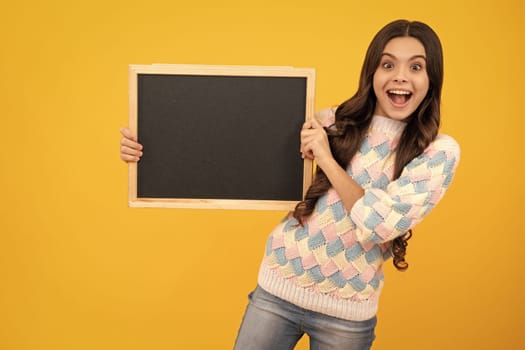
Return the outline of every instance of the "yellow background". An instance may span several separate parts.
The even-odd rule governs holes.
[[[282,216],[283,212],[156,209],[131,209],[127,207],[127,166],[118,159],[119,126],[127,125],[127,64],[173,63],[247,65],[285,65],[317,68],[316,109],[339,103],[354,93],[365,50],[373,35],[386,23],[398,18],[425,20],[441,36],[445,53],[445,82],[443,100],[443,132],[455,136],[462,148],[462,160],[450,192],[428,218],[418,226],[409,247],[409,271],[398,274],[388,262],[385,290],[381,299],[375,349],[520,349],[524,327],[523,216],[524,185],[523,146],[524,57],[525,9],[522,0],[397,2],[393,1],[175,1],[3,1],[0,25],[0,167],[0,350],[83,349],[231,349],[245,306],[247,293],[255,286],[257,271],[267,234]],[[306,339],[298,349],[308,349]]]

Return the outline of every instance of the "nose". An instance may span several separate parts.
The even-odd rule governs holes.
[[[407,75],[404,69],[397,69],[393,77],[393,81],[397,83],[408,82]]]

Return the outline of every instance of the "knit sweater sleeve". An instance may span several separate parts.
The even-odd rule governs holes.
[[[357,239],[362,242],[374,242],[379,243],[392,240],[406,232],[420,222],[441,199],[450,185],[459,161],[460,149],[455,140],[449,136],[439,135],[437,139],[419,156],[406,165],[398,179],[390,183],[385,190],[374,188],[365,189],[365,194],[355,203],[350,212],[350,216],[356,225],[356,231]]]
[[[335,113],[336,107],[331,107],[333,108],[328,108],[320,110],[315,112],[315,118],[320,122],[323,127],[328,127],[334,124],[335,122]]]

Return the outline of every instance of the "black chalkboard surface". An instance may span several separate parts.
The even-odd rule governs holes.
[[[174,207],[289,210],[300,200],[312,180],[312,163],[300,158],[300,129],[305,120],[313,116],[313,89],[315,72],[311,69],[301,69],[286,67],[203,66],[185,65],[157,65],[141,66],[131,65],[130,70],[130,128],[138,135],[139,141],[144,147],[144,154],[139,163],[130,165],[130,207]]]

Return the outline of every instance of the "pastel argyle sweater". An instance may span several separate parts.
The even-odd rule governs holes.
[[[349,320],[364,320],[372,318],[377,312],[379,296],[383,287],[384,277],[382,269],[383,262],[392,257],[392,240],[408,231],[424,218],[443,196],[450,184],[459,160],[459,146],[450,136],[439,135],[422,154],[407,164],[399,178],[393,182],[394,151],[406,123],[375,115],[367,136],[346,170],[365,192],[348,213],[336,191],[331,189],[318,200],[313,213],[305,222],[305,226],[299,226],[291,214],[284,218],[273,231],[268,239],[265,255],[259,271],[258,283],[263,289],[280,298],[306,309]],[[327,110],[322,112],[325,116],[323,124],[328,125],[334,121],[333,111]]]

